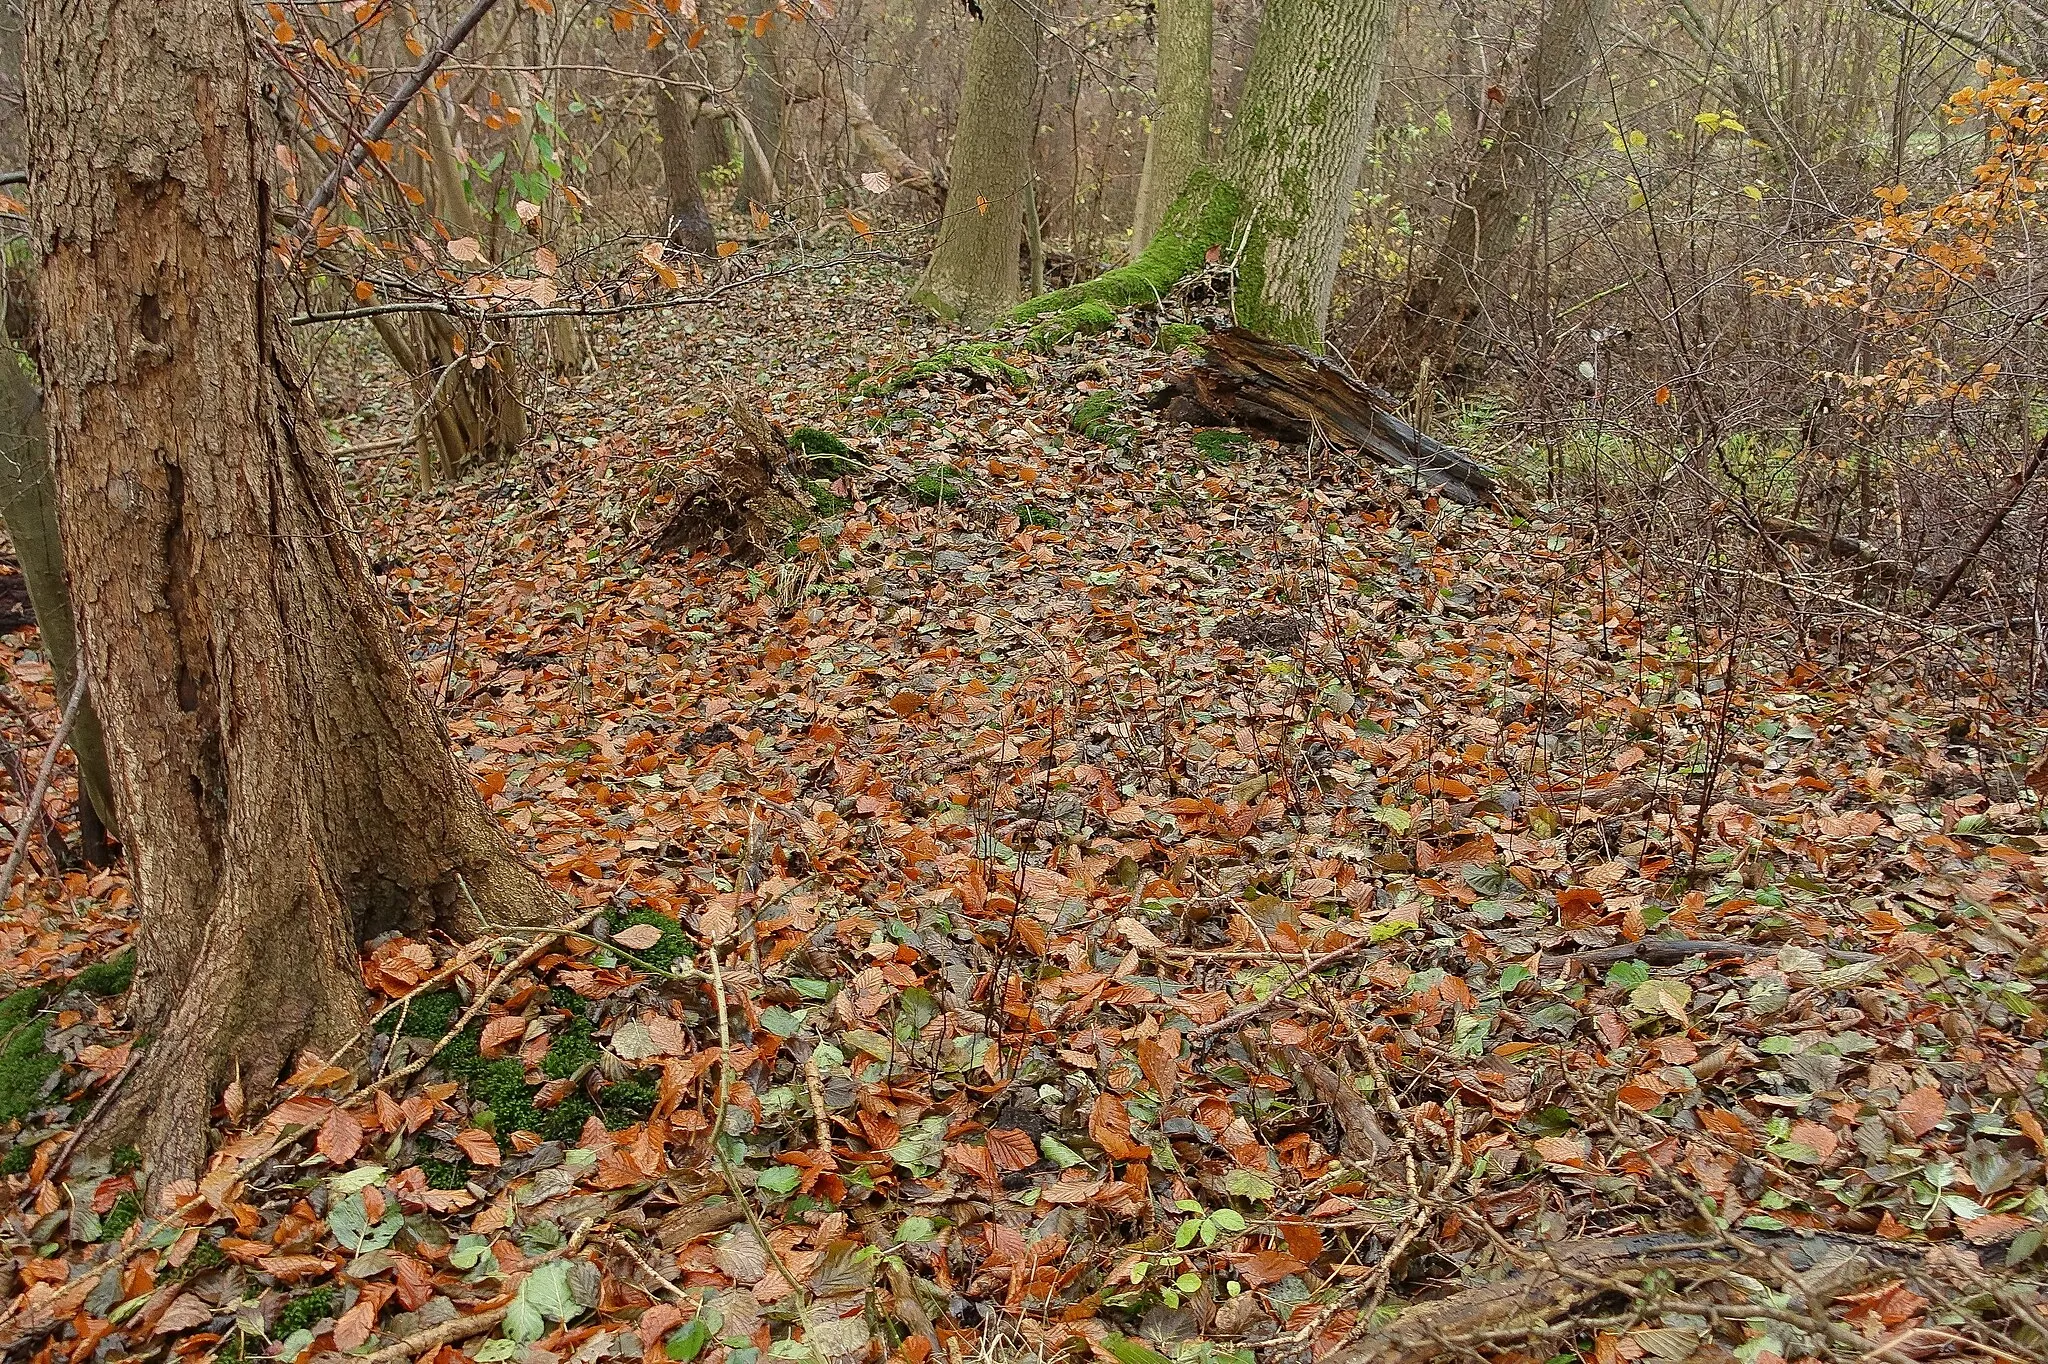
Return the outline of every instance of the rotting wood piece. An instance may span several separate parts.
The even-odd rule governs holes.
[[[1202,341],[1203,361],[1180,375],[1168,389],[1164,406],[1169,419],[1200,425],[1230,425],[1290,443],[1306,443],[1315,432],[1335,446],[1364,454],[1386,467],[1423,480],[1442,495],[1465,506],[1493,502],[1498,490],[1493,474],[1469,454],[1422,434],[1393,414],[1397,402],[1387,393],[1352,379],[1329,360],[1242,328],[1213,332]]]
[[[794,480],[794,453],[781,430],[743,401],[730,405],[727,412],[739,430],[739,439],[716,447],[691,469],[677,493],[674,510],[645,543],[652,555],[688,554],[722,541],[729,557],[745,563],[759,559],[776,543],[777,527],[791,523],[800,507],[789,489]]]
[[[1737,1244],[1680,1233],[1661,1232],[1617,1237],[1583,1238],[1531,1249],[1548,1262],[1411,1307],[1323,1360],[1322,1364],[1428,1364],[1457,1355],[1459,1344],[1484,1339],[1495,1344],[1518,1331],[1541,1336],[1629,1290],[1631,1281],[1650,1268],[1671,1272],[1679,1282],[1721,1279],[1750,1260]],[[1839,1296],[1863,1279],[1894,1271],[1913,1257],[1865,1237],[1766,1234],[1751,1238],[1796,1273],[1811,1299]]]

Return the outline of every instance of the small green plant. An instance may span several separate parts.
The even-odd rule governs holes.
[[[1064,526],[1064,519],[1054,510],[1033,504],[1026,504],[1018,509],[1017,514],[1021,527],[1036,529],[1058,530]]]
[[[1186,1249],[1198,1240],[1203,1247],[1210,1247],[1226,1235],[1233,1236],[1244,1232],[1248,1225],[1243,1215],[1228,1207],[1206,1212],[1200,1203],[1191,1199],[1179,1200],[1176,1206],[1188,1215],[1177,1228],[1174,1241],[1176,1249]]]
[[[933,507],[954,504],[962,500],[966,491],[966,474],[948,464],[939,463],[928,466],[913,477],[910,482],[911,493],[920,504]]]

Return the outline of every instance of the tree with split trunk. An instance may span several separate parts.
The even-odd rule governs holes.
[[[1561,162],[1587,80],[1597,56],[1609,0],[1552,0],[1518,82],[1495,117],[1480,123],[1469,165],[1449,214],[1445,235],[1429,264],[1412,282],[1403,308],[1404,344],[1399,347],[1399,361],[1410,369],[1426,359],[1434,369],[1459,381],[1478,377],[1485,364],[1488,339],[1483,325],[1488,299],[1500,291],[1543,179]]]
[[[932,255],[913,299],[942,316],[976,326],[999,320],[1018,302],[1024,207],[1028,194],[1041,35],[1035,6],[1024,0],[982,0],[971,38],[958,117],[947,170],[947,200]]]
[[[1186,184],[1189,176],[1207,160],[1212,97],[1213,0],[1160,0],[1156,7],[1157,31],[1155,86],[1158,108],[1149,125],[1134,220],[1132,254],[1139,255],[1155,235],[1173,196]]]
[[[357,953],[366,937],[394,928],[472,936],[488,925],[555,922],[560,904],[493,823],[413,678],[349,525],[348,506],[308,401],[266,235],[278,201],[268,184],[279,139],[252,68],[245,13],[234,0],[76,1],[29,4],[25,55],[37,332],[63,548],[82,622],[82,656],[112,758],[113,789],[139,909],[131,1012],[146,1046],[97,1135],[105,1141],[139,1138],[154,1186],[197,1175],[206,1150],[209,1110],[230,1082],[256,1101],[306,1052],[334,1055],[360,1030],[367,1007]]]
[[[1164,215],[1160,229],[1135,262],[1086,284],[1041,296],[1018,310],[1018,320],[1041,320],[1040,336],[1051,339],[1106,326],[1113,309],[1155,302],[1213,262],[1235,270],[1234,307],[1240,325],[1284,341],[1320,350],[1358,177],[1371,139],[1380,72],[1393,9],[1388,0],[1268,0],[1245,84],[1218,161],[1192,173]]]

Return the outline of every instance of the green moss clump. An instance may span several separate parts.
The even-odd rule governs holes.
[[[1200,341],[1207,333],[1207,329],[1197,323],[1168,323],[1161,326],[1155,340],[1155,349],[1170,353],[1185,347],[1197,348]]]
[[[296,1294],[280,1307],[273,1323],[273,1333],[281,1338],[299,1330],[309,1330],[318,1322],[334,1314],[336,1291],[332,1286],[321,1286]]]
[[[118,1174],[130,1173],[140,1168],[142,1163],[141,1154],[138,1147],[132,1144],[117,1147],[112,1154],[110,1162],[112,1170]]]
[[[134,972],[134,954],[131,948],[104,962],[85,968],[73,978],[72,987],[99,997],[111,997],[124,994],[131,988]]]
[[[622,1126],[629,1122],[646,1118],[659,1103],[659,1090],[657,1085],[629,1079],[611,1084],[599,1091],[598,1102],[608,1126]]]
[[[835,494],[823,483],[815,479],[806,479],[803,485],[804,491],[820,516],[828,517],[839,515],[852,506],[852,500]]]
[[[466,1172],[454,1162],[435,1158],[424,1158],[417,1162],[428,1188],[442,1191],[464,1189],[468,1182]]]
[[[574,1141],[590,1116],[602,1116],[610,1127],[623,1126],[652,1110],[652,1103],[642,1106],[631,1089],[617,1105],[608,1100],[603,1115],[582,1092],[572,1093],[548,1110],[534,1106],[540,1087],[527,1083],[524,1063],[516,1056],[487,1059],[481,1055],[481,1027],[473,1023],[450,1041],[434,1062],[447,1076],[462,1083],[472,1099],[490,1112],[489,1126],[497,1132],[532,1131],[547,1140]],[[550,991],[549,1002],[569,1015],[557,1029],[539,1068],[549,1080],[573,1079],[602,1057],[584,999],[559,985]],[[436,1040],[444,1036],[461,1004],[454,992],[436,992],[414,999],[401,1032],[408,1036]],[[695,948],[674,920],[642,911],[628,917],[621,926],[647,921],[664,933],[662,941],[636,956],[646,962],[663,961],[665,969]],[[431,1187],[461,1187],[467,1179],[460,1169],[445,1162],[421,1160]]]
[[[23,1119],[42,1099],[46,1086],[59,1067],[59,1058],[43,1047],[47,1024],[38,1012],[42,994],[31,987],[14,993],[0,1001],[0,1123]]]
[[[378,1023],[379,1031],[389,1032],[395,1024],[403,1037],[437,1040],[447,1033],[462,1010],[462,1001],[455,991],[436,991],[415,997],[397,1014],[387,1016]]]
[[[0,1173],[14,1175],[27,1173],[33,1167],[35,1148],[33,1144],[19,1144],[9,1149],[4,1157],[0,1157]]]
[[[1252,438],[1239,431],[1213,428],[1194,431],[1191,439],[1200,457],[1212,463],[1229,463],[1243,457],[1253,446]]]
[[[912,494],[920,504],[933,507],[954,504],[962,500],[966,491],[966,475],[949,464],[939,463],[928,466],[913,477],[910,483]]]
[[[1031,504],[1018,508],[1017,514],[1021,526],[1038,529],[1061,529],[1065,522],[1060,515],[1050,509]]]
[[[1070,427],[1080,435],[1107,445],[1121,445],[1135,439],[1135,432],[1129,425],[1117,419],[1115,414],[1122,410],[1122,401],[1114,394],[1105,390],[1092,393],[1076,407],[1070,418]]]
[[[653,926],[662,936],[660,940],[649,948],[636,950],[614,948],[622,952],[631,951],[625,960],[660,971],[669,971],[680,961],[695,957],[696,945],[676,920],[656,911],[643,909],[630,912],[614,927],[614,933],[639,925]]]
[[[1132,264],[1107,272],[1091,281],[1045,294],[1023,303],[1012,316],[1018,322],[1034,321],[1053,313],[1066,313],[1092,301],[1112,310],[1159,303],[1184,279],[1204,268],[1211,247],[1228,248],[1243,208],[1242,192],[1210,171],[1197,170],[1172,205],[1153,240]]]
[[[789,436],[790,445],[805,455],[809,471],[815,476],[832,477],[862,472],[868,463],[851,447],[833,433],[818,428],[805,426],[796,428]]]
[[[881,396],[893,393],[944,373],[960,371],[1023,393],[1032,384],[1029,374],[1004,358],[994,345],[986,343],[969,343],[943,349],[924,359],[873,378],[863,385],[861,391],[866,396]]]
[[[101,1239],[109,1241],[116,1240],[131,1226],[140,1219],[142,1212],[141,1202],[133,1190],[121,1194],[101,1220]]]

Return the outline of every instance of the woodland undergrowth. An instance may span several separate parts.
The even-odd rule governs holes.
[[[375,943],[364,968],[380,1019],[341,1064],[311,1057],[268,1111],[223,1110],[214,1168],[170,1213],[147,1211],[125,1161],[88,1163],[69,1137],[132,1064],[117,971],[132,908],[121,874],[26,868],[0,931],[0,1101],[11,1105],[0,1213],[0,1345],[12,1359],[704,1360],[1229,1359],[1918,1358],[1973,1341],[1986,1357],[2041,1358],[2048,1340],[2037,1288],[2048,1210],[2040,1084],[2048,877],[2041,811],[2042,710],[1964,637],[1874,611],[1830,635],[1788,631],[1768,590],[1734,603],[1739,567],[1609,542],[1594,511],[1568,502],[1460,510],[1336,456],[1166,426],[1142,400],[1175,359],[1119,331],[982,368],[912,369],[950,339],[895,313],[902,281],[848,271],[739,300],[722,321],[647,315],[598,337],[603,366],[545,393],[521,456],[430,493],[373,455],[351,458],[368,545],[422,680],[497,814],[579,913],[564,935]],[[684,470],[736,435],[722,411],[737,400],[829,454],[778,551],[751,562],[645,553]],[[59,704],[31,627],[5,636],[14,742],[33,755]],[[359,378],[328,402],[344,445],[402,430],[402,391]]]

